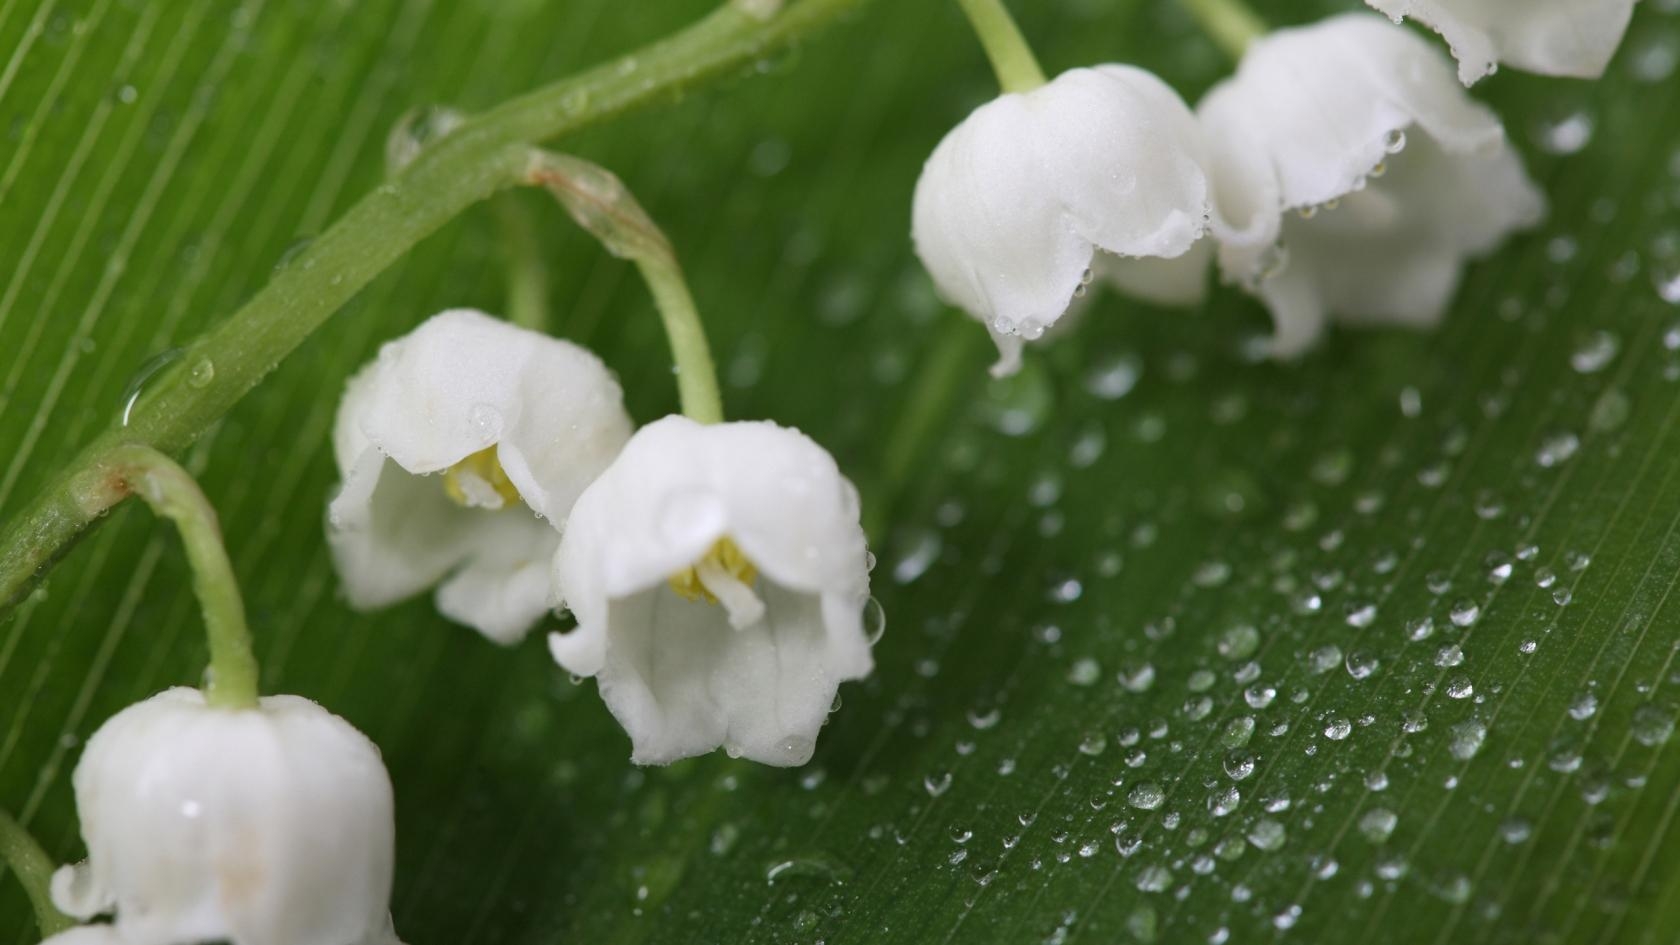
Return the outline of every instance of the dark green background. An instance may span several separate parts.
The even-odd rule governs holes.
[[[1680,19],[1671,0],[1647,0],[1609,77],[1593,84],[1503,74],[1482,84],[1554,205],[1549,222],[1471,271],[1443,330],[1429,335],[1341,333],[1299,367],[1254,366],[1241,354],[1266,324],[1257,305],[1224,290],[1201,312],[1156,311],[1105,294],[1011,386],[987,385],[978,330],[941,311],[907,244],[909,196],[922,158],[994,86],[953,3],[878,0],[852,22],[735,80],[563,144],[620,172],[682,251],[719,355],[729,413],[797,424],[831,447],[889,523],[874,581],[890,620],[872,680],[847,687],[810,767],[786,772],[715,758],[641,771],[589,683],[573,686],[536,639],[504,651],[438,619],[424,600],[369,618],[342,607],[320,532],[334,475],[327,440],[339,385],[383,341],[445,306],[501,307],[504,284],[494,216],[476,209],[412,252],[236,409],[190,458],[223,515],[271,691],[302,692],[348,717],[382,745],[399,793],[398,928],[412,945],[535,942],[969,942],[1264,941],[1674,941],[1680,931],[1674,834],[1680,754],[1666,736],[1680,702],[1675,574],[1680,565],[1680,311],[1654,288],[1680,271]],[[140,365],[238,307],[287,253],[378,182],[386,131],[415,104],[476,109],[662,35],[705,11],[705,3],[202,0],[0,0],[0,519],[11,516],[119,407]],[[80,853],[68,782],[82,740],[120,706],[198,675],[204,647],[177,540],[142,509],[122,508],[0,632],[0,804],[22,815],[55,855]],[[599,251],[536,193],[524,196],[551,252],[557,330],[598,350],[622,376],[633,414],[645,422],[675,406],[661,334],[633,270]],[[1057,0],[1015,4],[1049,71],[1100,61],[1136,61],[1195,96],[1227,67],[1168,0]],[[963,340],[961,380],[902,484],[880,477],[885,444],[935,347]],[[0,883],[0,942],[36,940],[23,896]],[[1261,3],[1278,23],[1352,5]],[[1376,670],[1363,679],[1312,658],[1328,645]],[[1360,823],[1376,807],[1396,814],[1392,836],[1374,843]],[[1585,148],[1556,154],[1557,126],[1590,122]],[[1253,656],[1222,653],[1247,625],[1259,634]],[[1116,400],[1092,392],[1133,370],[1137,386]],[[1571,363],[1611,342],[1617,354],[1596,372]],[[1153,812],[1127,800],[1143,784],[1166,794]],[[1571,437],[1578,451],[1547,467],[1537,456]],[[1155,681],[1141,693],[1116,681],[1149,665]],[[1220,817],[1209,802],[1235,786],[1241,802]],[[1466,600],[1481,616],[1461,629],[1449,613]],[[1427,616],[1434,634],[1409,641],[1407,623]]]

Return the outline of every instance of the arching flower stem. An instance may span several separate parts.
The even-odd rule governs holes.
[[[1046,75],[1002,0],[959,0],[959,4],[982,45],[1004,92],[1015,93],[1030,91],[1046,84]]]
[[[682,413],[697,422],[709,424],[724,420],[715,366],[699,314],[672,245],[618,177],[605,169],[569,155],[533,150],[529,181],[549,189],[579,225],[596,237],[610,254],[635,262],[647,285],[662,319],[675,367]]]
[[[138,496],[159,516],[170,519],[179,530],[194,576],[194,587],[204,618],[210,654],[210,672],[205,688],[206,701],[212,706],[231,709],[255,708],[258,701],[258,666],[253,653],[240,591],[225,549],[215,511],[192,476],[176,462],[153,448],[131,443],[114,450],[108,465],[112,488]]]
[[[1192,16],[1207,35],[1233,62],[1239,61],[1250,43],[1268,32],[1267,24],[1242,0],[1180,0],[1181,4]]]
[[[33,907],[39,928],[44,937],[49,937],[73,925],[73,920],[58,911],[50,899],[50,879],[57,867],[35,839],[6,811],[0,809],[0,862],[10,869],[24,889]]]

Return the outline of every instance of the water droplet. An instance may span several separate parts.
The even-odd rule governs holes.
[[[1535,455],[1535,462],[1543,468],[1553,468],[1569,460],[1578,451],[1580,443],[1577,435],[1566,431],[1549,434],[1542,442]]]
[[[863,627],[869,644],[873,646],[881,640],[886,628],[886,618],[883,607],[872,595],[864,603],[862,618]]]
[[[1207,797],[1207,808],[1213,817],[1222,817],[1228,815],[1237,809],[1241,801],[1241,792],[1234,786],[1220,790],[1216,790]]]
[[[1373,653],[1361,650],[1355,650],[1348,653],[1345,663],[1345,667],[1350,676],[1356,680],[1362,680],[1373,674],[1379,666],[1379,660]]]
[[[1068,671],[1067,678],[1070,683],[1080,686],[1088,686],[1094,684],[1101,677],[1101,668],[1095,659],[1084,657],[1075,661]]]
[[[1224,759],[1223,766],[1226,774],[1234,780],[1243,780],[1249,777],[1255,771],[1255,760],[1252,754],[1243,750],[1234,750],[1227,753]]]
[[[1556,155],[1570,155],[1582,151],[1591,140],[1595,125],[1593,115],[1581,110],[1575,110],[1540,123],[1536,130],[1537,142],[1544,151]]]
[[[385,154],[387,174],[394,174],[411,164],[428,148],[460,126],[465,120],[465,116],[455,109],[433,105],[413,108],[400,117],[387,136]]]
[[[313,236],[300,236],[287,246],[273,268],[273,272],[277,274],[289,268],[293,262],[311,246],[314,240]]]
[[[1248,744],[1256,727],[1255,719],[1251,716],[1243,715],[1232,719],[1227,725],[1221,737],[1221,742],[1225,747],[1235,749]]]
[[[1341,741],[1346,739],[1351,735],[1352,725],[1346,718],[1336,717],[1328,721],[1323,731],[1325,736],[1334,741]]]
[[[1086,375],[1085,387],[1088,392],[1099,399],[1107,401],[1119,400],[1128,394],[1136,385],[1141,376],[1142,363],[1136,354],[1127,352],[1103,360]]]
[[[1117,675],[1118,682],[1127,691],[1135,693],[1141,693],[1150,689],[1155,680],[1155,669],[1151,663],[1145,662],[1130,661],[1122,665]]]
[[[1172,873],[1164,867],[1159,865],[1151,865],[1143,869],[1139,874],[1136,880],[1136,887],[1142,892],[1162,892],[1169,888],[1172,882]]]
[[[1636,740],[1647,747],[1656,747],[1668,741],[1675,729],[1675,718],[1673,713],[1651,703],[1645,703],[1635,709],[1631,718],[1631,733]]]
[[[923,786],[930,797],[936,798],[944,794],[952,784],[953,776],[949,771],[932,773],[924,777]]]
[[[994,706],[983,711],[972,709],[967,713],[967,720],[972,727],[978,730],[988,730],[996,726],[1001,718],[1001,708]]]
[[[892,575],[895,582],[901,584],[910,584],[923,575],[938,559],[943,549],[943,542],[938,532],[931,529],[916,529],[903,544],[902,549],[892,568]]]
[[[1474,685],[1467,676],[1460,674],[1452,677],[1447,681],[1446,694],[1452,699],[1465,699],[1474,694]]]
[[[1366,840],[1374,844],[1381,844],[1388,840],[1398,823],[1397,813],[1385,808],[1374,808],[1364,813],[1359,822],[1359,830]]]
[[[1339,647],[1332,644],[1327,644],[1316,649],[1309,655],[1308,662],[1309,670],[1315,675],[1329,672],[1341,664],[1343,660],[1343,654]]]
[[[1613,334],[1602,330],[1591,333],[1574,351],[1570,357],[1571,366],[1579,373],[1588,374],[1600,372],[1612,362],[1619,350],[1619,339]]]
[[[1449,617],[1454,625],[1460,627],[1467,627],[1475,623],[1480,615],[1480,606],[1474,601],[1467,598],[1462,598],[1453,603],[1449,612]]]
[[[1217,652],[1226,659],[1234,661],[1246,659],[1258,650],[1260,642],[1260,634],[1254,626],[1244,624],[1232,627],[1224,631],[1217,642]]]
[[[1159,785],[1153,782],[1143,782],[1133,787],[1128,794],[1127,800],[1132,807],[1143,810],[1156,810],[1164,803],[1165,793]]]
[[[1261,850],[1270,852],[1281,848],[1286,840],[1286,830],[1280,822],[1270,819],[1261,819],[1248,831],[1247,838],[1252,845]]]
[[[120,418],[120,424],[125,427],[129,424],[133,410],[143,393],[145,385],[164,368],[183,354],[183,349],[171,348],[150,357],[138,367],[124,388]]]
[[[1452,725],[1449,746],[1451,754],[1460,761],[1467,761],[1474,757],[1482,748],[1487,732],[1486,724],[1476,719],[1471,719]]]

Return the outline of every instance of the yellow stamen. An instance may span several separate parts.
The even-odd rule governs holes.
[[[492,446],[472,454],[447,469],[442,477],[446,494],[457,504],[468,507],[505,508],[522,502],[520,494],[497,459],[496,448]],[[471,493],[463,483],[469,477],[489,486],[501,500],[501,506],[485,503],[484,496]]]
[[[756,568],[735,543],[727,536],[716,541],[700,560],[670,576],[668,580],[671,587],[677,594],[690,601],[704,601],[711,604],[719,603],[718,599],[703,583],[697,570],[701,563],[709,561],[743,584],[750,587],[756,579],[757,573]]]

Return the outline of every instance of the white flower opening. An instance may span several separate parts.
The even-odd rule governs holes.
[[[349,603],[362,610],[387,606],[435,585],[439,611],[501,643],[516,643],[547,612],[550,562],[572,502],[628,439],[631,427],[618,384],[600,360],[581,347],[468,310],[450,310],[433,317],[408,335],[384,346],[378,358],[350,381],[340,406],[334,434],[335,453],[343,483],[329,507],[327,535]]]
[[[1458,63],[1458,77],[1467,86],[1495,72],[1502,63],[1533,73],[1591,79],[1602,75],[1619,45],[1631,19],[1635,0],[1366,0],[1369,5],[1398,21],[1412,17],[1439,33],[1445,39]]]
[[[1221,272],[1262,299],[1277,325],[1270,351],[1276,357],[1294,357],[1315,344],[1331,318],[1351,323],[1431,326],[1439,320],[1456,290],[1465,261],[1487,254],[1512,233],[1533,226],[1543,215],[1544,201],[1510,148],[1496,114],[1471,100],[1453,77],[1450,64],[1429,42],[1372,14],[1347,14],[1298,29],[1280,30],[1251,43],[1234,76],[1212,89],[1197,108],[1210,144]]]
[[[237,945],[396,945],[388,914],[394,852],[392,788],[376,746],[346,722],[309,700],[293,696],[265,697],[257,709],[215,709],[193,688],[174,688],[127,708],[108,721],[91,737],[72,777],[88,860],[59,870],[52,882],[53,903],[69,916],[85,920],[114,911],[113,923],[64,933],[64,942],[91,945],[117,940],[127,945],[178,945],[223,939]]]
[[[1201,295],[1204,266],[1162,276],[1149,271],[1152,264],[1186,255],[1205,231],[1209,210],[1209,186],[1203,171],[1204,147],[1193,115],[1174,91],[1150,73],[1130,66],[1107,65],[1071,70],[1031,92],[1005,94],[975,110],[940,142],[920,174],[913,199],[912,234],[917,252],[943,298],[985,324],[1001,355],[993,374],[1017,371],[1024,341],[1041,337],[1096,274],[1111,278],[1122,288],[1156,301],[1193,301]],[[1122,260],[1097,257],[1098,250]]]
[[[662,764],[718,749],[772,765],[798,765],[809,759],[840,682],[865,677],[873,666],[861,613],[868,598],[867,558],[856,493],[825,450],[797,431],[760,421],[704,425],[673,415],[641,428],[610,467],[578,498],[554,561],[556,593],[577,619],[577,629],[549,637],[556,662],[577,676],[596,676],[603,699],[632,739],[632,759],[639,764]]]

